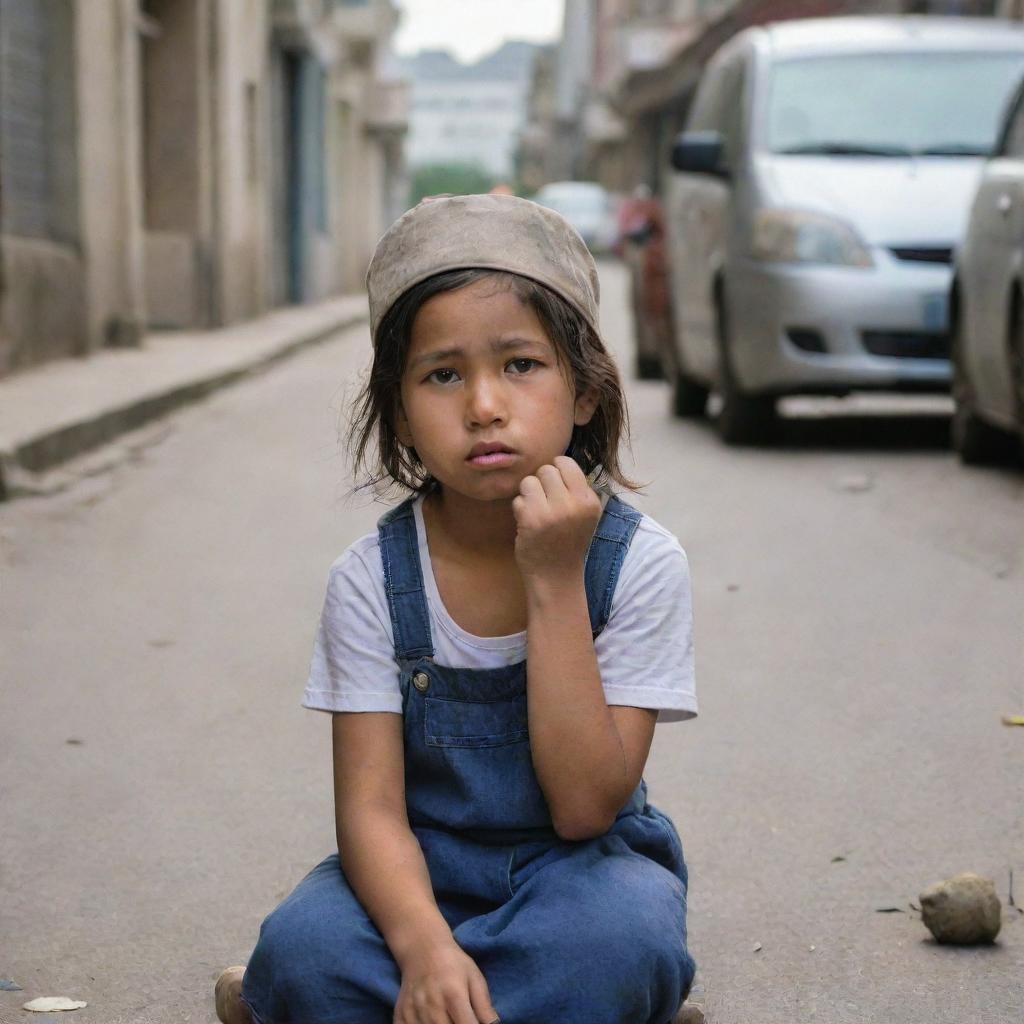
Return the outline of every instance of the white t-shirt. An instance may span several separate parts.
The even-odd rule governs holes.
[[[681,721],[697,715],[692,634],[692,614],[689,569],[685,553],[674,536],[644,514],[639,523],[622,565],[606,626],[595,640],[595,650],[607,704],[659,709],[659,721]],[[303,701],[304,707],[331,712],[403,711],[378,535],[375,531],[354,542],[332,565]],[[422,498],[413,503],[420,561],[423,572],[435,661],[438,665],[476,669],[493,668],[524,661],[527,653],[526,632],[496,637],[472,636],[455,623],[441,601],[431,565],[421,507]]]

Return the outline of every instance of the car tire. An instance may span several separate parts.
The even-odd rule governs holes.
[[[657,337],[646,316],[641,299],[642,283],[636,268],[632,266],[630,287],[634,346],[634,377],[640,380],[662,380],[665,376],[661,360],[657,350]]]
[[[705,414],[710,390],[684,371],[677,322],[673,314],[666,321],[661,350],[661,361],[666,379],[670,382],[670,410],[672,415],[679,418],[699,418]]]
[[[979,418],[967,405],[955,400],[955,408],[951,424],[951,433],[952,445],[963,464],[972,466],[989,465],[999,462],[1006,448],[1007,438],[999,431]]]
[[[710,391],[681,372],[674,373],[671,407],[673,415],[680,418],[698,418],[704,416]]]
[[[957,317],[952,329],[950,351],[952,375],[951,387],[954,407],[950,431],[952,447],[964,465],[988,465],[1001,461],[1005,454],[1008,440],[1003,433],[979,417],[974,409],[973,389],[963,358],[962,319]]]
[[[722,403],[716,421],[716,428],[720,438],[725,444],[733,446],[765,444],[774,438],[778,424],[775,396],[746,393],[739,383],[733,368],[729,351],[730,345],[729,324],[724,302],[720,300],[717,304],[717,320],[719,359],[719,380],[718,387]]]
[[[652,381],[665,379],[660,359],[656,356],[637,352],[635,359],[635,377],[640,380]]]

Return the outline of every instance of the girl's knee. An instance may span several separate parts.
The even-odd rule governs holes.
[[[620,870],[613,869],[585,910],[579,931],[586,934],[586,942],[595,954],[598,949],[614,950],[625,975],[652,980],[667,979],[674,985],[689,987],[694,968],[686,946],[686,903],[684,886],[672,873],[649,861],[636,858],[636,862],[624,863]]]
[[[339,868],[326,862],[318,866],[263,922],[243,981],[243,997],[268,1023],[279,1020],[330,1021],[339,1019],[332,1007],[366,1004],[366,976],[380,979],[380,998],[364,1008],[369,1022],[380,1008],[398,971],[380,935],[350,890]]]
[[[288,914],[282,905],[269,916],[261,928],[259,939],[250,959],[243,983],[242,997],[267,1024],[292,1020],[310,1024],[335,1024],[344,1020],[389,1023],[399,984],[397,968],[382,942],[376,941],[357,920],[326,922],[322,915]]]

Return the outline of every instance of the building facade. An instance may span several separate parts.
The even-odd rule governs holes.
[[[410,123],[407,151],[409,164],[415,168],[435,164],[464,164],[477,166],[497,180],[509,180],[514,175],[517,139],[525,121],[530,73],[536,46],[523,42],[508,42],[493,53],[472,64],[461,64],[445,51],[424,51],[403,61],[402,70],[411,82]]]
[[[255,316],[284,303],[307,302],[359,287],[374,243],[400,209],[404,188],[405,84],[396,78],[387,58],[398,14],[387,0],[0,0],[0,375],[59,356],[85,355],[105,346],[139,344],[149,328],[215,327]]]
[[[539,47],[534,58],[526,99],[526,114],[518,135],[515,161],[517,182],[526,193],[535,192],[545,183],[557,180],[561,177],[561,161],[551,145],[555,112],[554,72],[558,49],[556,45]]]

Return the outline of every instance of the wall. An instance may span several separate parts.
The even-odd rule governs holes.
[[[0,56],[0,375],[55,357],[86,354],[104,346],[141,344],[147,327],[218,326],[257,316],[281,302],[314,300],[361,288],[370,254],[394,207],[401,162],[402,109],[387,109],[383,134],[369,121],[379,51],[386,48],[395,13],[385,0],[374,0],[373,32],[326,17],[327,8],[310,2],[278,17],[288,4],[269,0],[2,0],[3,26],[18,28],[18,42]],[[300,70],[299,100],[289,108],[282,70],[287,60]],[[289,249],[300,257],[301,287],[294,296],[288,292]],[[288,132],[299,170],[287,190]],[[13,67],[21,78],[4,84]],[[36,44],[26,46],[26,24]]]
[[[223,0],[218,6],[216,29],[215,135],[214,169],[216,196],[215,254],[218,268],[215,307],[220,322],[228,323],[258,315],[272,306],[270,262],[267,256],[271,233],[270,162],[270,80],[267,13],[265,5],[256,5],[247,0]]]
[[[209,0],[144,0],[144,11],[152,22],[137,41],[141,94],[139,98],[147,318],[150,327],[205,325],[217,321],[211,291],[212,249],[211,155],[211,44]]]
[[[74,41],[75,19],[70,0],[8,0],[0,26],[0,219],[0,375],[61,355],[80,355],[89,349],[90,340],[85,311],[83,271],[79,232]]]

